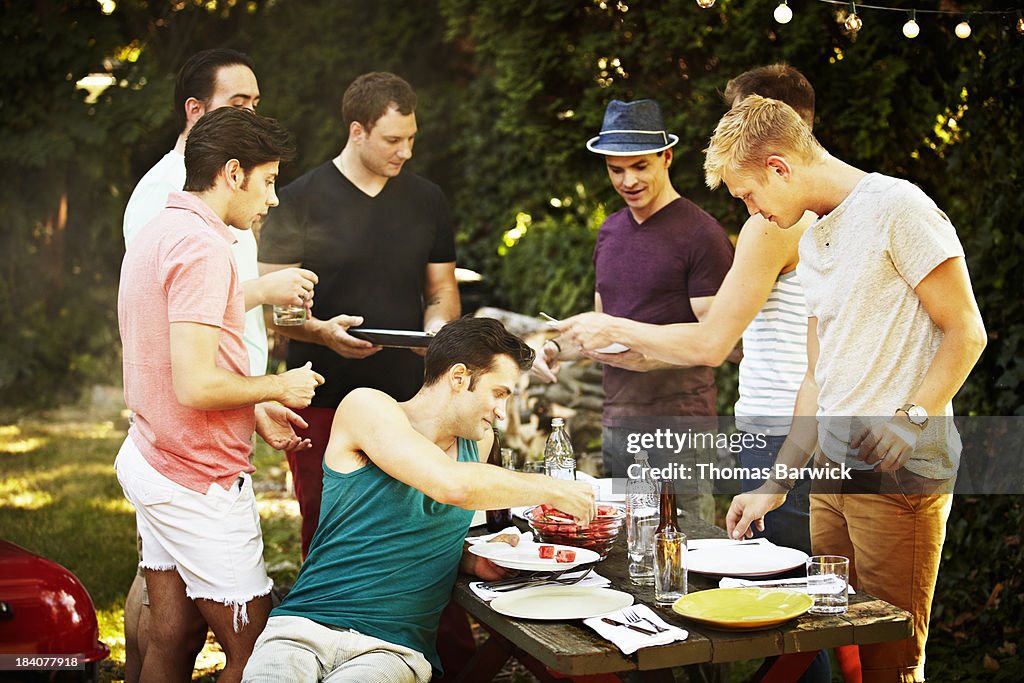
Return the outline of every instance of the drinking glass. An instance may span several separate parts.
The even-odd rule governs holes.
[[[657,515],[632,520],[633,526],[632,532],[628,537],[629,577],[632,584],[648,586],[654,584],[654,539],[658,521]]]
[[[686,538],[685,533],[674,531],[664,531],[655,534],[654,557],[654,592],[655,602],[660,605],[670,605],[687,593]]]
[[[273,321],[276,326],[297,326],[306,323],[307,313],[306,305],[273,305]]]
[[[818,614],[841,614],[847,612],[848,602],[849,559],[843,556],[827,555],[810,556],[806,561],[807,591],[815,601],[808,612]]]

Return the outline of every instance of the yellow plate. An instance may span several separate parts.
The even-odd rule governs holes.
[[[719,588],[688,594],[678,599],[671,607],[675,612],[692,620],[722,629],[745,630],[764,628],[785,622],[806,612],[813,605],[813,599],[808,595],[800,592],[750,588]]]

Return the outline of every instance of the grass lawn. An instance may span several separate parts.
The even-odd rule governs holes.
[[[0,418],[0,537],[65,566],[82,581],[94,601],[99,622],[101,640],[111,648],[111,656],[101,667],[101,681],[122,680],[124,659],[123,614],[124,598],[136,570],[134,509],[125,500],[113,470],[114,459],[127,430],[127,422],[113,400],[104,408],[75,407],[12,422]],[[255,487],[257,491],[264,534],[267,567],[276,584],[291,585],[297,573],[300,555],[298,506],[285,490],[287,468],[282,456],[257,439]],[[211,636],[198,661],[194,680],[211,681],[211,673],[223,665],[223,655]]]

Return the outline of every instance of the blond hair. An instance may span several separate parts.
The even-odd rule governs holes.
[[[773,155],[795,158],[809,164],[825,155],[825,149],[817,142],[808,126],[790,106],[780,101],[751,94],[724,115],[718,124],[707,149],[704,167],[707,187],[717,189],[725,172],[763,175],[765,171],[764,160]]]

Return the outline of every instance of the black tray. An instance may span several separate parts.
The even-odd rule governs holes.
[[[354,337],[368,341],[379,346],[401,348],[427,348],[434,335],[423,331],[403,330],[395,330],[364,328],[349,328],[348,333]]]

